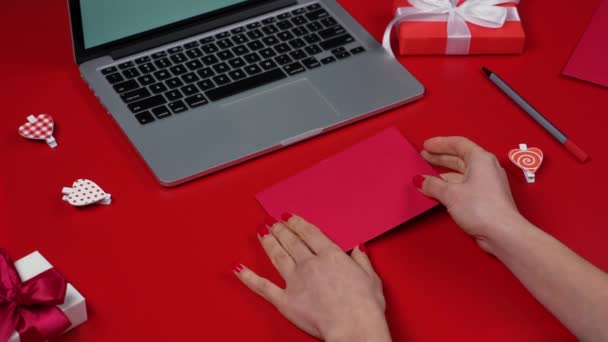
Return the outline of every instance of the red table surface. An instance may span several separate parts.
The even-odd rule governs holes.
[[[280,283],[280,279],[257,242],[255,226],[263,221],[264,212],[254,198],[255,193],[389,126],[397,126],[418,148],[426,138],[438,135],[463,135],[471,138],[499,156],[506,168],[520,209],[530,220],[603,269],[608,269],[607,232],[604,217],[608,167],[604,147],[608,94],[605,89],[560,75],[599,1],[579,1],[574,9],[571,1],[524,1],[520,7],[527,35],[527,46],[524,55],[460,57],[422,56],[399,59],[427,88],[427,95],[418,102],[176,188],[162,189],[80,77],[72,57],[66,0],[5,2],[1,16],[2,48],[0,67],[2,174],[3,214],[0,246],[7,246],[15,259],[39,249],[87,298],[89,321],[60,339],[64,341],[256,341],[261,340],[312,341],[270,306],[239,283],[231,272],[232,263],[237,260]],[[387,316],[395,340],[571,341],[574,337],[536,301],[499,261],[481,251],[453,222],[443,208],[438,208],[369,243],[370,255],[384,283],[388,305]],[[495,70],[594,158],[582,166],[487,80],[479,69],[483,65]],[[113,205],[76,209],[61,200],[61,189],[79,178],[91,178],[113,195]],[[392,0],[375,4],[365,1],[343,0],[342,5],[378,39],[391,16]],[[23,140],[16,131],[30,113],[51,113],[57,122],[58,149]],[[507,162],[506,152],[521,143],[542,148],[546,155],[535,185],[526,184],[520,171]]]

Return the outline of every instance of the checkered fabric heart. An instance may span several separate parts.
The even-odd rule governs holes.
[[[19,131],[20,135],[26,138],[40,140],[45,140],[53,136],[54,124],[52,117],[46,114],[41,114],[36,117],[34,122],[29,122],[19,127]]]
[[[41,114],[37,116],[31,115],[27,118],[28,122],[19,127],[19,134],[24,137],[29,139],[38,140],[46,140],[49,146],[55,148],[57,144],[53,136],[54,127],[54,123],[53,118],[49,115],[45,114]]]

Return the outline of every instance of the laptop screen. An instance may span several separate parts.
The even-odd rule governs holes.
[[[80,0],[80,4],[85,48],[87,49],[174,23],[186,19],[217,10],[221,8],[245,2],[248,0]]]

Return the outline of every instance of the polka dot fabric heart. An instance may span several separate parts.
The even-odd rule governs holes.
[[[45,114],[41,114],[37,116],[31,115],[27,118],[28,122],[19,127],[19,134],[23,137],[34,140],[46,140],[50,147],[55,148],[57,144],[53,136],[54,127],[54,123],[53,118],[49,115]]]
[[[111,202],[111,195],[104,192],[98,185],[91,181],[86,179],[79,179],[74,182],[72,188],[64,188],[62,192],[64,195],[63,199],[72,205],[78,207],[91,205],[92,204],[100,204],[109,205]]]

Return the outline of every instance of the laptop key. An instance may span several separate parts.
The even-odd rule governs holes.
[[[154,76],[160,81],[162,81],[170,78],[173,76],[166,70],[161,70],[159,71],[154,73]]]
[[[310,31],[315,32],[320,30],[324,28],[323,27],[319,22],[312,22],[306,25],[306,26]]]
[[[359,46],[359,47],[354,48],[349,51],[354,55],[356,55],[362,53],[366,51],[364,47]]]
[[[284,31],[277,34],[277,36],[280,40],[285,41],[287,41],[295,38],[293,34],[288,31]]]
[[[184,49],[180,46],[176,46],[178,47],[174,47],[168,50],[169,54],[175,54],[183,51]]]
[[[292,48],[297,49],[301,48],[305,46],[306,46],[306,44],[302,39],[298,38],[295,39],[290,41],[289,40],[289,44]]]
[[[198,41],[202,44],[207,44],[212,42],[215,41],[215,37],[208,37],[204,38]]]
[[[263,58],[270,58],[276,56],[276,52],[271,48],[265,48],[267,49],[260,50],[259,53]]]
[[[334,26],[332,27],[318,32],[318,33],[321,37],[323,40],[336,36],[341,35],[346,33],[346,31],[343,27],[339,26]]]
[[[318,45],[316,45],[306,46],[305,51],[310,55],[315,55],[323,52],[324,51],[320,49]]]
[[[337,21],[333,18],[332,17],[328,17],[323,19],[320,21],[325,27],[330,27],[336,25],[337,25]]]
[[[221,49],[226,49],[230,48],[234,46],[234,43],[229,39],[224,39],[217,42],[217,46]]]
[[[236,81],[244,78],[248,76],[240,69],[235,70],[231,71],[228,73],[231,78]]]
[[[195,47],[196,48],[192,48],[187,51],[186,54],[190,59],[194,59],[199,58],[203,56],[203,54],[200,49]]]
[[[247,43],[247,46],[250,50],[255,51],[262,49],[265,47],[259,40],[258,40]]]
[[[113,66],[114,67],[109,67],[101,70],[101,71],[103,75],[108,75],[117,72],[118,70],[117,68]]]
[[[309,32],[306,28],[302,27],[297,27],[291,30],[291,32],[295,35],[299,37],[303,36],[309,33]]]
[[[196,95],[186,98],[185,101],[191,108],[194,108],[202,106],[207,104],[208,102],[206,98],[205,98],[203,94],[196,94]]]
[[[266,35],[270,35],[274,34],[279,31],[278,30],[275,25],[270,24],[268,25],[261,28],[261,29]]]
[[[304,13],[308,10],[304,7],[300,7],[302,8],[299,8],[293,11],[292,12],[293,15],[299,15]]]
[[[184,62],[188,60],[188,58],[182,53],[176,53],[170,57],[172,61],[176,64],[179,64]]]
[[[164,94],[169,101],[175,101],[181,99],[183,96],[181,92],[179,90],[175,89],[170,91],[169,91]]]
[[[247,36],[252,40],[256,40],[264,36],[264,34],[258,29],[254,29],[254,30],[247,32]]]
[[[249,41],[249,39],[243,34],[238,34],[240,35],[233,36],[232,39],[235,44],[240,45],[238,44],[243,44]]]
[[[229,77],[224,74],[213,77],[213,81],[218,85],[223,85],[229,83],[230,83],[230,81]]]
[[[213,66],[214,71],[218,73],[222,73],[227,72],[231,68],[224,62],[217,64]]]
[[[295,60],[299,60],[307,57],[307,55],[303,50],[299,49],[300,50],[296,50],[289,53],[290,57],[294,59]]]
[[[244,79],[235,82],[227,85],[210,90],[206,92],[207,97],[212,101],[217,101],[227,97],[235,95],[264,85],[270,83],[286,78],[286,74],[281,69],[275,69]]]
[[[322,40],[320,38],[317,34],[313,33],[311,34],[306,35],[302,38],[309,44],[313,44],[318,42]]]
[[[262,70],[258,65],[254,64],[253,64],[245,67],[244,70],[250,75],[254,75],[262,72]]]
[[[119,83],[117,82],[122,82],[124,81],[124,77],[119,73],[116,73],[105,76],[109,83],[114,84]]]
[[[224,50],[217,53],[217,56],[223,61],[236,57],[232,51],[228,50]]]
[[[167,102],[165,98],[161,95],[157,95],[140,101],[128,104],[129,109],[134,113],[137,113],[149,110],[155,107],[165,104]]]
[[[180,87],[184,85],[184,84],[179,78],[175,77],[166,81],[165,82],[168,87],[172,89]]]
[[[203,63],[201,61],[197,60],[192,60],[186,63],[185,64],[185,65],[189,70],[194,71],[204,67]]]
[[[159,52],[152,54],[152,59],[157,60],[168,56],[167,52],[163,51],[162,51],[160,52]]]
[[[157,70],[152,63],[146,63],[144,64],[143,64],[138,67],[141,73],[144,74],[148,74],[153,72]]]
[[[178,76],[186,73],[189,71],[182,65],[177,65],[170,68],[168,69],[174,74],[172,75]]]
[[[145,111],[147,112],[140,113],[136,115],[135,116],[139,123],[143,125],[153,122],[155,120],[152,114],[149,111]]]
[[[294,27],[292,23],[290,21],[286,20],[285,20],[277,23],[276,25],[279,29],[283,31],[286,30],[290,29]]]
[[[284,13],[279,15],[276,17],[280,20],[283,20],[291,17],[293,16],[289,13]]]
[[[152,75],[145,75],[137,79],[139,83],[143,86],[147,86],[155,83],[156,81]]]
[[[335,55],[338,59],[344,59],[351,56],[352,55],[348,52],[341,52],[343,53],[339,53]]]
[[[184,112],[188,110],[188,108],[183,101],[179,100],[174,102],[169,103],[168,107],[169,107],[174,114],[178,114]]]
[[[118,65],[118,68],[122,70],[131,68],[135,66],[133,62],[134,61],[127,61],[129,62],[125,62]]]
[[[281,42],[274,36],[270,36],[262,38],[262,42],[268,46],[272,46],[277,44]]]
[[[244,56],[244,59],[250,64],[259,62],[261,59],[257,53],[253,52]]]
[[[210,66],[214,64],[219,63],[219,59],[214,55],[207,55],[200,60],[206,64],[204,65]]]
[[[354,41],[354,38],[348,34],[347,34],[340,36],[324,41],[318,44],[325,50],[330,50],[340,46],[343,45],[350,43]]]
[[[136,80],[130,80],[116,84],[113,86],[116,92],[121,93],[123,93],[129,91],[134,90],[140,87]]]
[[[198,81],[200,80],[198,76],[193,72],[186,74],[181,77],[183,81],[187,84],[193,83]]]
[[[242,58],[238,57],[238,58],[233,59],[229,61],[228,62],[232,68],[239,68],[245,65],[246,64],[244,60]]]
[[[324,64],[328,64],[332,63],[336,61],[336,58],[332,56],[330,56],[325,58],[324,58],[320,61]]]
[[[211,77],[215,75],[215,72],[210,68],[208,67],[197,71],[197,73],[201,78],[206,79]]]
[[[246,54],[250,52],[248,48],[247,47],[243,45],[239,45],[232,49],[233,52],[240,56]]]
[[[212,80],[208,79],[206,80],[204,80],[197,83],[197,85],[200,89],[204,91],[209,90],[215,88],[215,85]]]
[[[277,53],[282,54],[291,51],[291,49],[288,44],[284,43],[280,43],[282,44],[279,44],[274,47],[277,52]]]
[[[275,61],[280,65],[284,65],[293,62],[293,61],[289,56],[285,54],[286,55],[282,55],[275,58]]]
[[[313,21],[328,17],[329,17],[329,13],[324,9],[320,9],[315,11],[305,14],[305,16],[311,21]]]
[[[136,68],[132,68],[130,69],[125,70],[122,72],[123,76],[127,79],[130,79],[141,76],[141,74]]]
[[[162,106],[152,109],[152,111],[153,115],[158,119],[162,119],[168,117],[172,115],[168,108],[166,106]]]
[[[191,49],[196,47],[200,45],[199,42],[195,41],[188,43],[184,45],[184,48],[187,49]]]
[[[164,83],[160,82],[155,84],[154,84],[149,87],[152,92],[152,93],[157,94],[163,93],[167,91],[168,89]]]
[[[121,94],[120,96],[124,103],[129,103],[143,99],[152,95],[148,89],[146,88],[140,88],[135,90]]]
[[[213,43],[208,43],[210,44],[204,45],[201,49],[207,54],[212,54],[218,51],[219,50],[217,46]]]
[[[153,63],[160,69],[164,69],[170,67],[172,64],[168,58],[162,58],[157,60]]]
[[[262,20],[262,24],[264,25],[268,25],[272,24],[276,22],[276,18],[275,17],[271,17],[269,18],[265,18],[267,19]]]
[[[310,11],[315,10],[321,8],[321,5],[319,3],[315,3],[315,4],[310,5],[305,8]]]
[[[290,75],[294,75],[306,71],[306,69],[298,62],[294,62],[296,63],[289,64],[283,67],[284,70]]]
[[[215,38],[219,40],[220,39],[224,39],[230,36],[231,35],[230,32],[226,31],[224,32],[222,32],[216,35]]]
[[[251,23],[247,25],[246,26],[247,29],[252,30],[257,28],[261,26],[261,23],[259,22],[255,22]]]
[[[236,28],[235,28],[230,31],[231,33],[236,35],[237,34],[243,33],[245,31],[245,27],[238,27]]]
[[[262,61],[260,64],[263,69],[265,70],[269,70],[277,67],[277,65],[273,60],[269,59],[269,60]]]
[[[305,16],[300,15],[298,16],[297,16],[292,19],[291,20],[292,23],[298,26],[305,24],[308,22],[304,17]]]
[[[309,69],[313,69],[321,66],[321,63],[314,57],[310,57],[300,61]]]
[[[186,96],[191,96],[196,94],[199,93],[199,89],[195,86],[197,85],[190,84],[181,88],[182,93]]]

